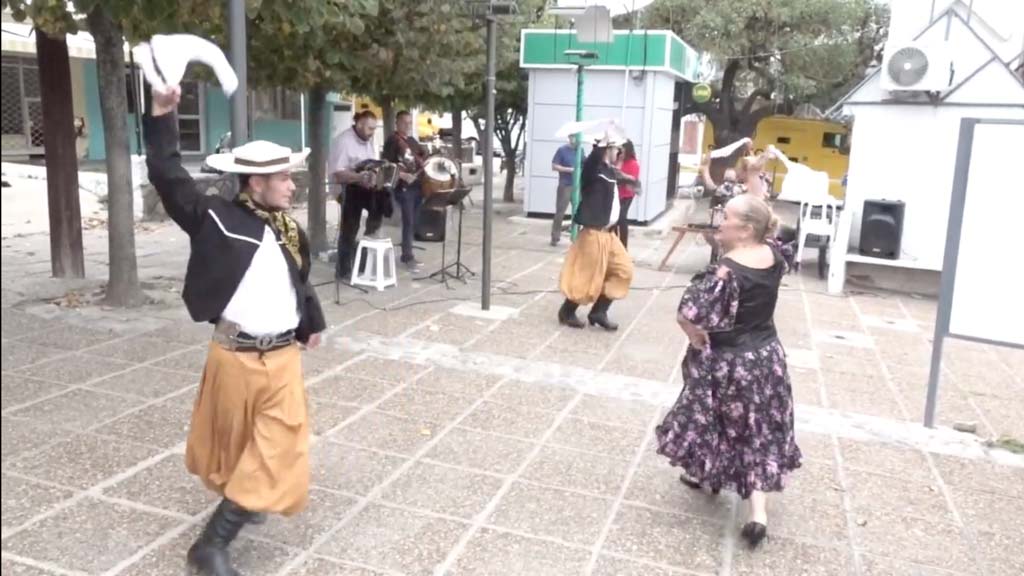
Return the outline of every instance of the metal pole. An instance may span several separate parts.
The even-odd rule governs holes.
[[[229,43],[231,64],[238,78],[238,87],[232,98],[231,119],[232,147],[243,144],[248,141],[247,92],[247,56],[246,17],[244,0],[228,0],[229,6]]]
[[[485,95],[486,117],[486,126],[484,138],[484,199],[483,222],[483,257],[481,279],[482,285],[481,310],[490,310],[491,271],[493,190],[493,141],[494,135],[495,107],[496,57],[496,17],[488,14],[486,21],[487,54]]]
[[[571,238],[574,242],[578,233],[578,227],[575,221],[575,216],[579,205],[581,192],[581,183],[583,156],[583,133],[577,133],[575,137],[576,139],[576,155],[573,176],[573,189],[571,197],[572,215],[573,216],[570,231]],[[577,84],[575,120],[579,122],[583,120],[584,71],[584,66],[581,64],[577,64]]]

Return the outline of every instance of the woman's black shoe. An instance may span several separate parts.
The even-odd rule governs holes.
[[[692,489],[698,490],[702,490],[703,486],[700,483],[690,479],[684,475],[681,475],[679,478],[680,482],[686,486]],[[718,488],[710,490],[712,495],[718,495],[720,491]]]
[[[756,549],[767,536],[767,526],[758,522],[751,521],[744,525],[741,532],[741,536],[745,539],[751,549]]]

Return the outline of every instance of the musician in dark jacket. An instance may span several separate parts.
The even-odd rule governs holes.
[[[193,320],[215,324],[204,371],[193,411],[186,450],[186,468],[224,498],[188,554],[188,563],[205,576],[236,575],[226,549],[246,524],[256,521],[265,513],[294,514],[305,508],[308,498],[309,470],[309,429],[299,343],[315,348],[326,325],[319,302],[309,278],[311,260],[306,234],[287,213],[295,187],[289,171],[304,162],[309,150],[298,153],[266,141],[256,141],[208,158],[206,163],[219,171],[239,174],[240,194],[234,201],[202,194],[181,164],[176,111],[181,89],[173,86],[168,92],[154,90],[151,114],[145,118],[148,172],[168,215],[190,236],[191,250],[182,297]]]
[[[615,232],[619,220],[620,206],[616,179],[620,177],[614,166],[624,140],[607,135],[596,144],[584,163],[581,176],[581,198],[573,220],[582,228],[567,255],[561,272],[560,287],[566,298],[558,313],[559,323],[581,329],[586,325],[576,317],[576,311],[579,306],[594,303],[588,315],[588,322],[612,332],[619,327],[607,317],[612,300],[624,298],[627,294],[633,277],[632,260]]]
[[[395,199],[400,208],[402,221],[401,262],[412,270],[419,269],[419,264],[413,252],[413,244],[416,216],[422,197],[419,175],[426,157],[424,149],[412,135],[413,122],[411,113],[403,109],[396,114],[396,130],[385,142],[383,150],[382,159],[399,166],[399,181],[395,189]]]

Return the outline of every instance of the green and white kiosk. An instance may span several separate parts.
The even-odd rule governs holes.
[[[578,54],[585,51],[592,56],[586,60],[583,94],[583,120],[614,118],[621,122],[636,146],[644,193],[633,202],[628,216],[634,222],[647,224],[664,212],[676,194],[681,117],[685,97],[689,99],[689,87],[698,81],[701,55],[670,31],[638,30],[614,32],[611,43],[581,43],[574,30],[531,29],[522,31],[520,65],[529,75],[524,207],[528,216],[549,216],[554,213],[558,175],[551,169],[551,161],[558,147],[566,142],[554,134],[563,125],[576,119]]]

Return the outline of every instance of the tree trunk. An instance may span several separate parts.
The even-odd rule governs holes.
[[[462,137],[462,127],[463,123],[462,114],[462,110],[458,105],[454,105],[450,112],[452,116],[452,143],[455,158],[460,162],[463,162],[462,151],[463,142]]]
[[[309,92],[310,110],[310,124],[309,128],[311,147],[309,166],[309,184],[307,226],[311,252],[318,255],[327,248],[326,215],[326,167],[328,146],[326,125],[326,98],[327,90],[321,87],[315,87]]]
[[[50,235],[51,267],[53,276],[59,278],[71,277],[80,278],[85,276],[82,236],[77,157],[69,58],[65,37],[52,37],[37,29],[36,42],[40,89],[42,102]]]
[[[380,103],[383,116],[382,122],[384,133],[385,140],[395,132],[394,102],[392,98],[384,98]]]
[[[516,175],[516,159],[514,153],[510,155],[506,154],[506,156],[503,160],[505,167],[506,174],[504,191],[503,196],[503,202],[510,203],[514,202],[514,191]]]
[[[141,305],[146,300],[139,283],[135,246],[132,179],[127,122],[126,87],[125,78],[126,72],[123,47],[123,36],[119,22],[115,22],[101,2],[87,16],[89,30],[95,42],[99,84],[99,96],[104,133],[108,189],[109,278],[106,290],[105,304],[113,306],[124,307]]]

